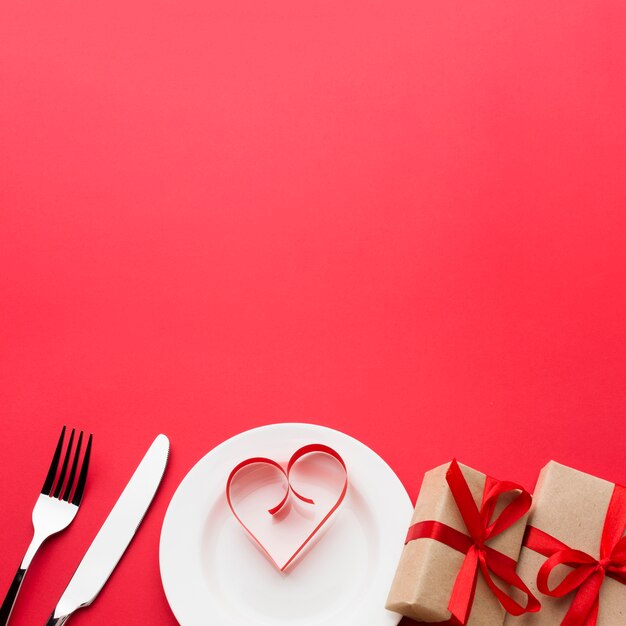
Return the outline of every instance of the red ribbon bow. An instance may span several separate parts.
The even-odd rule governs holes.
[[[530,510],[531,495],[518,484],[487,477],[480,511],[477,506],[457,461],[453,460],[446,474],[446,479],[469,534],[465,534],[445,524],[435,521],[418,522],[409,528],[406,543],[421,538],[435,539],[466,555],[454,585],[448,608],[452,616],[445,624],[464,626],[467,622],[474,601],[478,572],[482,573],[489,587],[506,611],[514,615],[539,611],[540,604],[516,573],[516,561],[485,544],[509,528]],[[522,592],[527,598],[526,606],[520,604],[494,582],[492,574]],[[520,492],[492,521],[498,500],[504,493]]]
[[[537,585],[540,592],[546,595],[560,598],[576,590],[574,599],[560,626],[595,626],[598,618],[600,589],[607,576],[626,584],[626,537],[624,533],[626,529],[626,488],[616,485],[608,508],[601,540],[599,560],[579,550],[573,549],[546,533],[532,526],[527,529],[524,545],[548,558],[538,572]],[[549,588],[549,579],[552,571],[561,564],[575,568],[553,589]]]

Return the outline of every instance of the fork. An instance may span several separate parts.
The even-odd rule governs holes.
[[[83,497],[92,445],[92,436],[90,433],[80,469],[78,469],[80,453],[83,440],[83,431],[80,432],[67,482],[66,475],[74,447],[75,429],[72,429],[58,477],[57,474],[67,427],[63,426],[59,440],[47,475],[42,489],[33,509],[32,520],[34,531],[33,538],[17,571],[0,609],[0,626],[7,625],[26,573],[38,549],[47,538],[67,528],[76,516]]]

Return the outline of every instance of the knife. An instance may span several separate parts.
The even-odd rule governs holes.
[[[89,547],[45,626],[62,626],[75,611],[92,603],[106,582],[124,553],[149,507],[163,476],[167,463],[169,451],[169,440],[165,435],[159,434],[150,447]]]

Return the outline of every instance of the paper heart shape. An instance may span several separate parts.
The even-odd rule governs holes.
[[[334,449],[322,444],[309,444],[300,448],[292,455],[287,464],[286,468],[272,459],[264,457],[255,457],[247,459],[238,464],[231,472],[226,483],[226,498],[231,511],[236,519],[279,571],[284,572],[302,552],[340,506],[346,495],[348,486],[347,468],[343,459]],[[323,515],[322,519],[316,523],[313,529],[307,533],[303,541],[298,542],[296,548],[286,559],[282,565],[271,551],[271,546],[264,544],[251,528],[251,522],[245,523],[241,515],[237,511],[231,495],[231,490],[235,479],[239,472],[245,468],[256,464],[269,466],[280,473],[284,479],[285,493],[279,503],[265,511],[275,519],[281,511],[284,511],[292,493],[299,500],[310,505],[315,505],[314,500],[303,495],[296,490],[291,480],[291,473],[294,467],[302,457],[314,453],[320,453],[328,455],[337,461],[341,468],[344,476],[343,484],[337,498]]]

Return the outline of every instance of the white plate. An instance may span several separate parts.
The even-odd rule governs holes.
[[[292,423],[271,425],[244,432],[219,445],[200,460],[185,477],[175,493],[165,516],[160,541],[160,567],[163,586],[174,615],[182,626],[367,626],[396,626],[401,617],[385,609],[384,604],[401,551],[413,510],[408,494],[390,467],[373,451],[355,439],[337,431],[316,425]],[[225,485],[231,469],[242,460],[255,456],[267,456],[283,463],[297,448],[309,443],[320,443],[333,447],[345,459],[350,483],[345,500],[309,551],[285,573],[278,572],[236,521],[226,504]]]

